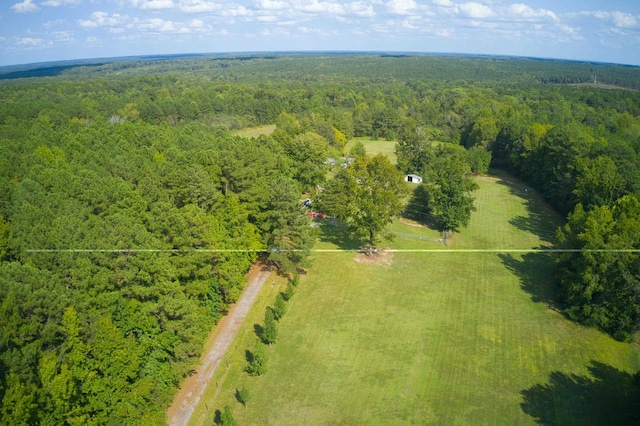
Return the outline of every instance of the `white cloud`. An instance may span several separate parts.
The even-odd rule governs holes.
[[[510,13],[519,17],[530,20],[546,19],[550,19],[554,21],[558,22],[559,20],[558,16],[552,11],[545,9],[534,9],[527,5],[520,3],[510,5],[508,9]]]
[[[580,12],[580,15],[587,16],[591,16],[604,21],[610,21],[615,27],[620,28],[629,28],[634,27],[638,25],[638,19],[634,16],[628,13],[617,11],[607,12],[609,11],[602,11],[586,11]]]
[[[44,45],[44,40],[40,38],[37,38],[26,37],[22,38],[19,38],[16,42],[17,46],[28,47],[40,47]]]
[[[96,44],[100,42],[101,41],[97,38],[93,36],[88,36],[87,38],[86,36],[85,42],[89,44]]]
[[[460,11],[464,16],[469,18],[476,19],[482,19],[487,18],[493,16],[493,12],[491,8],[483,4],[474,2],[467,2],[459,5]]]
[[[144,10],[148,10],[167,9],[173,8],[175,6],[172,0],[131,0],[131,6],[137,8]]]
[[[174,21],[157,18],[142,19],[135,18],[131,23],[126,26],[127,29],[145,33],[160,33],[179,34],[200,33],[210,31],[211,27],[206,25],[204,21],[197,19],[193,19],[185,23],[185,22]]]
[[[292,7],[288,2],[279,0],[259,0],[256,4],[257,8],[264,10],[281,10],[286,9]]]
[[[77,5],[83,2],[81,1],[83,0],[46,0],[46,1],[39,3],[42,5],[51,7],[55,7],[71,5]]]
[[[137,29],[146,32],[175,32],[178,30],[175,25],[173,21],[168,21],[158,18],[153,18],[142,21],[135,19],[133,23],[128,25],[128,28],[133,29]]]
[[[284,36],[288,37],[290,33],[289,32],[288,30],[281,28],[273,28],[269,29],[264,29],[259,32],[260,35],[264,37],[277,36]]]
[[[89,20],[79,20],[78,22],[81,27],[88,28],[93,28],[107,26],[114,26],[119,25],[125,23],[129,18],[125,15],[115,14],[109,15],[107,12],[97,11],[92,13]]]
[[[419,27],[412,23],[411,20],[407,19],[406,19],[401,22],[401,27],[407,29],[411,30],[415,30],[419,28]]]
[[[37,5],[33,3],[33,0],[24,0],[23,2],[14,4],[11,8],[13,10],[18,13],[25,13],[37,11],[39,9]]]
[[[55,31],[57,32],[53,32],[53,36],[56,42],[70,42],[74,41],[73,33],[70,31]]]
[[[274,16],[280,19],[292,18],[295,14],[324,14],[336,16],[345,16],[372,17],[376,15],[371,3],[363,0],[359,0],[354,2],[342,3],[332,0],[325,1],[321,0],[257,0],[254,4],[254,9],[248,11],[258,14],[262,13],[266,16]],[[228,13],[229,8],[225,8],[223,13]],[[244,6],[236,6],[236,10],[241,8]]]
[[[388,11],[391,13],[399,15],[408,15],[412,13],[416,9],[417,5],[414,0],[390,0],[386,3]]]
[[[633,27],[637,25],[637,21],[634,16],[627,13],[619,12],[620,11],[615,11],[611,13],[614,25],[619,28],[626,28]]]
[[[455,34],[455,29],[449,28],[442,28],[444,29],[440,29],[435,32],[436,36],[443,38],[450,38],[454,36]]]
[[[450,0],[433,0],[433,4],[440,7],[453,7],[456,5]]]
[[[255,13],[242,5],[231,5],[233,6],[228,6],[222,9],[219,16],[243,17],[247,17],[251,16]]]
[[[276,16],[274,15],[266,15],[264,16],[260,16],[256,18],[256,21],[261,22],[276,22],[280,19]]]
[[[218,11],[223,9],[223,5],[215,2],[203,0],[181,0],[179,4],[180,9],[185,12],[194,13],[211,12]]]
[[[309,2],[301,3],[298,10],[309,13],[325,13],[329,14],[342,15],[345,13],[344,9],[341,4],[334,2],[328,2],[322,1],[312,0]]]
[[[375,16],[376,14],[374,10],[372,5],[367,3],[363,1],[358,1],[354,2],[345,4],[348,13],[361,17],[368,17],[370,18]]]
[[[378,33],[389,33],[390,31],[389,25],[387,24],[382,23],[378,23],[373,25],[373,30]]]
[[[64,20],[60,19],[57,19],[57,20],[45,22],[43,25],[46,29],[49,29],[55,26],[59,26],[64,24]]]

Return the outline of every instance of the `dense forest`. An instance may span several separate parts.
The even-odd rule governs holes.
[[[339,198],[341,185],[357,192],[362,179],[343,169],[328,173],[327,157],[339,158],[347,141],[360,135],[397,141],[398,173],[420,173],[426,181],[409,204],[439,217],[443,229],[461,230],[473,209],[471,173],[486,173],[489,166],[506,169],[539,190],[552,206],[567,217],[567,224],[558,231],[558,248],[570,249],[557,257],[558,301],[569,318],[600,328],[619,339],[628,339],[640,326],[640,91],[640,69],[613,65],[487,57],[380,55],[258,55],[109,61],[58,68],[48,76],[21,78],[17,70],[0,75],[0,168],[0,416],[2,424],[94,424],[117,423],[161,424],[176,386],[195,366],[206,334],[241,293],[249,266],[261,255],[288,274],[305,265],[305,255],[315,241],[309,218],[300,202],[303,194],[323,185]],[[273,134],[250,139],[232,135],[229,131],[259,124],[277,124]],[[357,162],[373,183],[370,163],[390,176],[394,173],[382,157]],[[356,229],[354,233],[372,244],[377,229]]]

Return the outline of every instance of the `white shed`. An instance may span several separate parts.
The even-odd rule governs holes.
[[[407,182],[415,183],[417,184],[422,183],[423,179],[422,177],[414,174],[406,174],[404,180]]]

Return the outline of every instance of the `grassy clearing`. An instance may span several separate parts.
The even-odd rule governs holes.
[[[357,263],[352,252],[315,254],[314,263],[300,284],[280,325],[278,343],[268,349],[268,374],[255,379],[243,373],[245,349],[251,349],[254,337],[250,331],[239,336],[229,357],[229,368],[222,372],[203,400],[210,409],[207,415],[201,406],[193,424],[211,424],[214,410],[230,403],[239,424],[292,425],[307,424],[535,424],[536,420],[548,424],[609,424],[627,411],[622,395],[632,379],[630,373],[640,368],[636,344],[620,343],[597,331],[574,324],[551,308],[553,304],[550,289],[551,259],[543,254],[504,253],[394,253],[391,266]],[[548,245],[558,220],[531,188],[525,195],[522,184],[505,175],[479,179],[477,209],[468,229],[454,238],[449,248],[528,248]],[[326,228],[317,248],[353,248],[353,243],[338,229]],[[260,320],[277,284],[270,285],[243,328],[249,330]],[[409,238],[396,238],[392,248],[443,248],[442,244]],[[394,229],[410,234],[438,235],[435,231],[395,222]],[[234,400],[234,390],[244,386],[251,392],[246,410]]]
[[[395,147],[396,141],[389,141],[385,139],[373,140],[369,138],[363,137],[355,138],[348,142],[343,151],[348,154],[349,151],[356,142],[359,141],[363,143],[365,147],[367,154],[374,156],[379,153],[381,153],[387,156],[392,164],[396,164],[397,161],[395,151]]]
[[[275,130],[276,126],[274,123],[269,125],[265,125],[254,127],[247,128],[239,130],[232,132],[233,135],[240,136],[248,138],[256,138],[262,135],[270,135]]]

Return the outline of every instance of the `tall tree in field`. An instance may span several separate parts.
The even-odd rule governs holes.
[[[296,268],[305,265],[308,254],[313,245],[315,238],[314,232],[310,225],[310,219],[301,203],[299,194],[293,181],[282,176],[274,181],[261,225],[267,247],[270,251],[269,258],[283,273],[295,272]]]
[[[405,173],[423,173],[426,166],[433,158],[432,136],[432,132],[417,125],[413,122],[408,122],[399,136],[399,140],[395,147],[399,169]]]
[[[348,224],[352,236],[369,245],[375,245],[383,234],[386,227],[402,209],[401,199],[406,190],[402,176],[383,154],[379,154],[374,157],[357,157],[354,163],[348,167],[341,169],[332,181],[330,181],[321,195],[321,208],[327,213],[335,216]]]
[[[597,206],[587,213],[580,203],[569,216],[568,221],[558,232],[558,240],[560,248],[585,250],[578,252],[562,253],[558,259],[561,293],[567,315],[587,325],[595,326],[611,334],[619,340],[624,340],[640,328],[640,254],[636,250],[640,248],[640,201],[632,196],[624,196],[616,202],[613,207]]]
[[[434,160],[430,163],[425,176],[424,184],[426,191],[420,192],[427,196],[423,203],[427,206],[430,213],[438,216],[441,230],[458,231],[467,225],[473,211],[475,211],[474,200],[470,193],[478,188],[472,177],[471,170],[465,158],[465,153],[460,151],[448,151],[444,149],[439,149]]]

